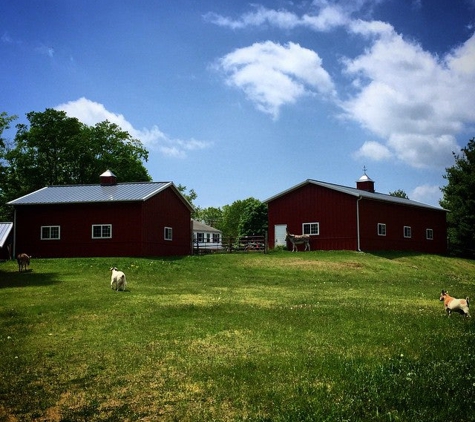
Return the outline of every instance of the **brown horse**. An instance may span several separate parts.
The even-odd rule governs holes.
[[[301,244],[305,244],[305,246],[304,251],[309,250],[310,252],[310,236],[308,235],[298,235],[290,234],[287,230],[287,234],[285,240],[291,242],[293,246],[292,251],[292,252],[297,251],[298,251],[297,245]]]

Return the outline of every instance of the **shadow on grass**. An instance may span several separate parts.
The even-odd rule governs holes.
[[[59,278],[59,273],[36,273],[31,269],[26,271],[20,272],[5,272],[0,270],[0,289],[9,288],[27,287],[36,286],[44,286],[58,284],[62,281]]]

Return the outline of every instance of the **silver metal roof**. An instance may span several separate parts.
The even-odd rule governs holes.
[[[193,231],[212,232],[217,233],[221,233],[221,231],[215,228],[205,224],[199,221],[193,220],[192,219],[193,227]]]
[[[282,196],[307,184],[312,184],[337,191],[356,197],[360,197],[375,200],[409,206],[419,207],[441,211],[448,211],[442,208],[403,198],[393,196],[376,192],[368,192],[360,189],[348,187],[320,181],[309,179],[291,188],[264,201],[267,203],[272,201]]]
[[[0,222],[0,247],[1,249],[4,245],[13,227],[13,223],[11,222]]]
[[[64,185],[62,186],[56,185],[43,188],[9,202],[8,205],[60,204],[81,203],[127,202],[130,201],[144,201],[163,190],[171,186],[174,186],[172,182],[137,182],[133,183],[120,183],[113,185]]]

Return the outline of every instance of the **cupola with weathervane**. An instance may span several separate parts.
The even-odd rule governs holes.
[[[109,170],[106,170],[105,172],[100,175],[100,184],[104,186],[109,186],[116,185],[117,183],[117,179],[116,175]]]
[[[375,193],[374,185],[374,181],[366,174],[366,167],[363,168],[364,174],[357,180],[356,185],[357,183],[357,189],[373,193]]]

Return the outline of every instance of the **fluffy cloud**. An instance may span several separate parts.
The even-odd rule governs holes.
[[[325,96],[331,96],[335,95],[333,83],[328,73],[323,69],[321,60],[317,53],[293,43],[282,45],[269,41],[261,43],[256,43],[249,47],[241,48],[234,51],[221,58],[217,63],[217,68],[225,73],[226,80],[229,85],[243,90],[246,95],[256,106],[260,110],[277,118],[280,108],[284,105],[293,103],[299,98],[305,95],[318,94]]]
[[[210,13],[204,17],[209,22],[236,30],[250,27],[269,26],[286,30],[301,28],[321,32],[344,27],[350,35],[360,37],[366,44],[365,52],[355,57],[340,61],[342,74],[348,78],[349,87],[338,86],[339,98],[335,93],[337,89],[317,53],[290,42],[284,46],[269,41],[238,49],[219,60],[219,67],[226,73],[227,83],[244,91],[247,97],[260,110],[277,118],[281,106],[294,103],[301,96],[311,93],[318,93],[334,100],[343,111],[344,115],[380,138],[380,142],[368,141],[353,156],[381,160],[396,158],[416,168],[432,166],[443,168],[452,163],[452,151],[460,151],[455,137],[475,121],[475,96],[472,91],[475,84],[475,35],[445,55],[439,56],[426,51],[417,43],[406,39],[387,22],[358,19],[354,17],[358,11],[368,10],[377,2],[365,0],[347,1],[313,0],[311,12],[300,15],[283,9],[273,10],[257,5],[252,11],[234,19]],[[414,7],[421,7],[420,2],[414,1]]]
[[[117,114],[107,110],[103,105],[83,97],[77,100],[58,105],[55,109],[65,111],[70,117],[75,117],[87,125],[92,126],[100,122],[107,120],[112,123],[117,124],[120,128],[129,133],[132,137],[140,140],[146,147],[158,150],[164,155],[174,157],[183,158],[187,156],[187,152],[194,150],[207,148],[209,143],[193,139],[187,140],[174,139],[165,134],[155,125],[150,129],[144,128],[140,130],[135,128],[122,114]]]
[[[385,146],[377,142],[373,141],[366,141],[363,145],[359,150],[354,153],[354,158],[370,158],[371,160],[378,161],[390,159],[393,155],[389,149]]]
[[[475,82],[475,37],[471,37],[467,42],[441,59],[425,51],[417,44],[406,40],[385,25],[364,24],[360,21],[358,25],[351,28],[365,36],[370,33],[377,36],[371,47],[357,58],[344,60],[344,70],[351,79],[354,90],[353,95],[340,104],[348,116],[386,141],[386,147],[399,159],[415,167],[437,166],[445,167],[452,159],[451,152],[459,150],[454,136],[467,125],[475,121],[475,97],[466,93],[472,90]]]
[[[410,199],[420,202],[430,204],[438,204],[442,196],[442,194],[439,186],[435,185],[423,185],[417,187],[408,195]]]

